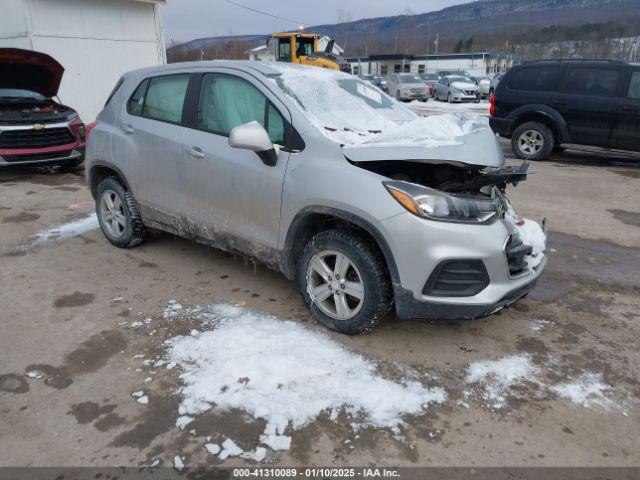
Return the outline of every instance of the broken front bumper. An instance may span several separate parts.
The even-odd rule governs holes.
[[[394,287],[397,315],[402,318],[437,319],[469,319],[487,316],[525,296],[535,285],[546,264],[546,257],[542,256],[536,266],[514,274],[510,272],[507,244],[517,230],[506,220],[499,220],[489,225],[475,225],[428,221],[407,213],[384,220],[382,224],[389,238],[395,239],[391,245],[400,280]],[[450,271],[458,267],[468,275],[467,284],[457,291],[444,289],[441,285],[460,283],[459,277],[448,277],[440,284],[432,279],[447,267]]]

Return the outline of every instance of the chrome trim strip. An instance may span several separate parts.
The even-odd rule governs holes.
[[[38,122],[34,122],[33,124],[22,125],[8,126],[0,126],[0,134],[4,131],[29,130],[33,130],[33,125],[38,124]],[[45,130],[53,128],[62,128],[66,127],[69,128],[71,121],[64,122],[48,124],[41,124],[45,127],[41,130]]]
[[[59,157],[46,159],[30,160],[14,162],[6,162],[1,155],[0,158],[0,166],[14,166],[27,165],[37,163],[57,163],[55,162],[74,160],[80,158],[83,154],[77,150],[73,150],[69,156],[63,157]]]

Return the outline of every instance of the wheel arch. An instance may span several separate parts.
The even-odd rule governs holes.
[[[288,279],[296,279],[297,262],[306,244],[316,233],[340,226],[360,231],[367,235],[374,243],[381,252],[385,262],[387,270],[394,286],[400,284],[398,269],[389,245],[380,231],[367,220],[352,213],[331,207],[317,206],[310,206],[304,208],[296,214],[287,231],[280,259],[280,269]]]
[[[566,122],[560,113],[550,107],[543,105],[531,105],[519,108],[515,110],[509,115],[513,120],[510,131],[511,136],[520,125],[529,122],[538,122],[543,124],[549,128],[553,133],[557,143],[563,143],[568,141],[569,137],[569,131]]]
[[[118,177],[128,191],[132,191],[123,172],[116,166],[108,162],[101,162],[92,165],[88,172],[88,176],[87,180],[93,197],[95,198],[98,184],[105,178],[112,176]]]

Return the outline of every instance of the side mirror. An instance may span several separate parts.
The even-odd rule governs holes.
[[[237,126],[230,131],[229,138],[229,145],[234,148],[247,149],[255,152],[262,160],[265,165],[271,166],[275,166],[277,162],[277,153],[269,137],[267,132],[262,125],[255,121]]]

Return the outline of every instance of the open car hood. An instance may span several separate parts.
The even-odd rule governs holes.
[[[49,98],[57,94],[64,71],[63,67],[49,55],[39,52],[27,50],[8,48],[0,48],[0,88],[23,89],[39,93]]]
[[[440,164],[444,163],[458,166],[501,167],[505,164],[504,156],[496,138],[488,126],[455,137],[442,142],[430,141],[428,130],[424,132],[425,142],[416,137],[412,142],[409,138],[398,138],[396,143],[388,136],[379,142],[374,140],[354,145],[346,145],[341,148],[347,159],[354,162],[370,162],[395,160],[431,164]]]

